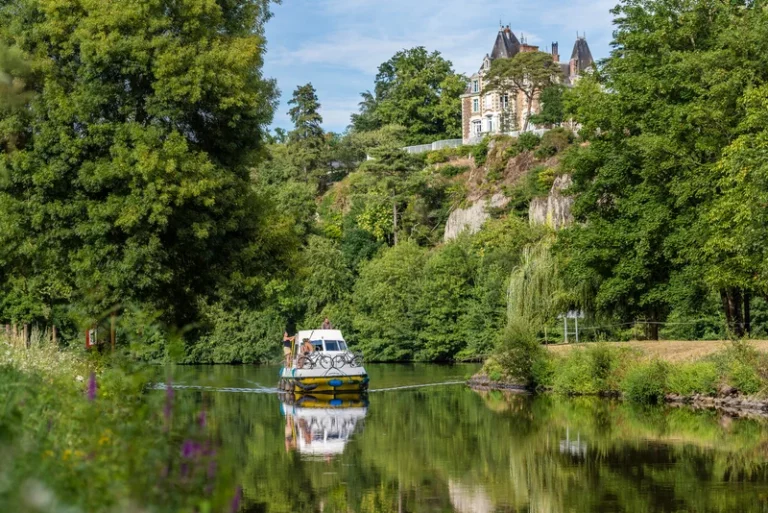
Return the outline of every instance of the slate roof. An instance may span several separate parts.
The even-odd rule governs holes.
[[[576,67],[576,74],[589,68],[594,62],[592,55],[586,40],[584,37],[578,37],[574,45],[571,60],[575,61]]]
[[[516,55],[520,50],[520,42],[508,26],[503,28],[499,31],[490,56],[491,60],[502,58],[510,58]]]

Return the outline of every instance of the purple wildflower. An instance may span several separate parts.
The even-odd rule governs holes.
[[[87,396],[89,401],[93,401],[95,400],[98,387],[95,373],[91,372],[88,383]]]
[[[207,471],[207,475],[209,480],[213,480],[215,476],[217,468],[217,464],[216,461],[212,460],[209,463]]]
[[[238,486],[234,497],[231,504],[231,510],[230,508],[231,513],[238,513],[240,509],[240,505],[242,496],[242,487]]]
[[[189,459],[195,457],[200,450],[200,446],[196,443],[190,439],[186,439],[182,446],[182,457]]]
[[[203,428],[206,426],[206,414],[205,410],[203,410],[199,413],[198,418],[198,422],[200,427]]]

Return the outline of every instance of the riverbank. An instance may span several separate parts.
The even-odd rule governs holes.
[[[684,342],[642,342],[583,344],[567,346],[525,346],[515,347],[486,361],[482,369],[466,383],[475,390],[509,390],[519,392],[540,392],[568,396],[602,396],[619,397],[632,402],[645,403],[667,403],[719,410],[735,415],[753,415],[768,416],[768,341],[736,341]],[[518,369],[517,376],[508,369]]]
[[[0,339],[0,462],[0,511],[47,511],[56,513],[65,511],[182,512],[226,510],[236,491],[235,487],[222,486],[216,473],[208,474],[208,468],[215,469],[216,448],[209,434],[199,405],[174,400],[173,392],[166,394],[146,391],[146,384],[157,379],[158,369],[136,364],[118,356],[106,356],[44,345],[27,348],[11,345]]]

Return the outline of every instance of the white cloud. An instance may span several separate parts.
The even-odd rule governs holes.
[[[325,125],[338,131],[348,124],[350,113],[357,111],[358,92],[373,88],[373,79],[379,65],[399,50],[420,46],[439,51],[452,62],[459,73],[472,74],[478,69],[484,55],[491,50],[499,23],[510,24],[519,38],[524,34],[528,42],[547,49],[552,41],[559,41],[562,59],[568,59],[576,32],[586,32],[594,56],[599,58],[607,55],[612,30],[610,10],[618,0],[301,0],[288,0],[276,9],[275,23],[280,19],[279,29],[269,35],[268,69],[278,78],[285,102],[295,84],[310,82],[316,85],[324,110]],[[284,117],[278,114],[276,124]]]

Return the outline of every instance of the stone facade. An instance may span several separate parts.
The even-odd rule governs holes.
[[[539,51],[539,47],[527,44],[525,40],[521,42],[507,25],[499,30],[491,53],[486,55],[478,72],[470,77],[467,90],[462,97],[462,114],[463,140],[465,144],[469,144],[487,135],[515,132],[525,127],[528,108],[526,95],[521,91],[510,94],[500,94],[489,89],[485,77],[495,59],[512,58],[519,53]],[[577,37],[570,61],[566,63],[560,63],[559,47],[558,43],[552,43],[551,52],[554,61],[559,64],[560,70],[557,80],[566,85],[572,85],[581,73],[589,69],[594,62],[585,37]],[[535,114],[539,108],[538,100],[534,98],[531,112]],[[536,128],[529,124],[528,129]]]

